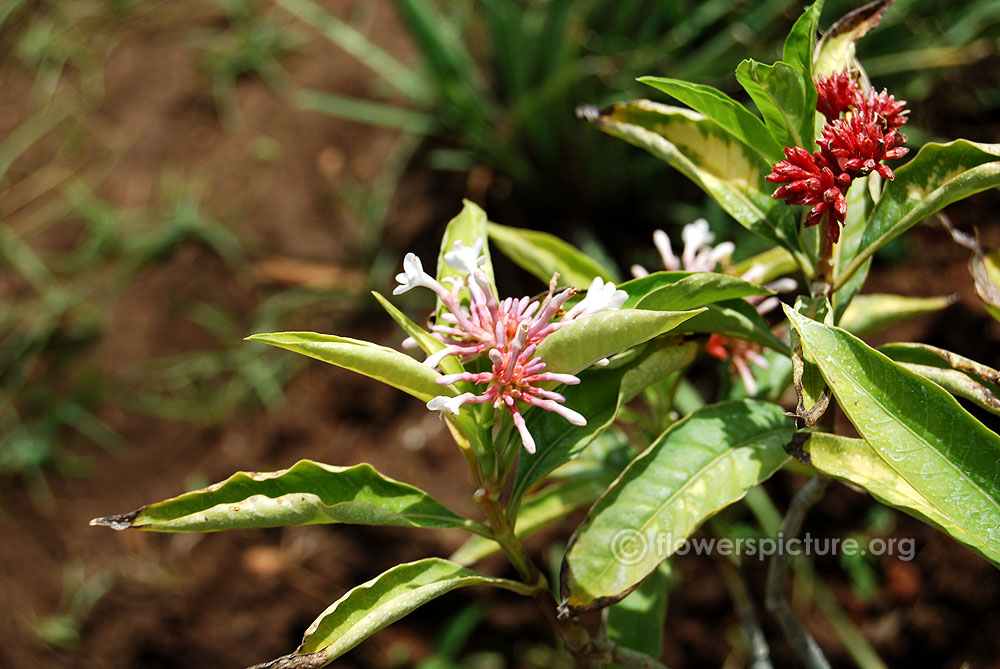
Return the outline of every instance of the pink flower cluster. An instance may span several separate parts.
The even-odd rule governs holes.
[[[534,454],[535,443],[525,424],[518,402],[557,413],[574,425],[586,425],[586,418],[564,405],[565,397],[538,385],[547,382],[576,385],[580,381],[575,375],[545,372],[546,364],[534,352],[546,336],[575,320],[602,311],[619,308],[627,298],[627,294],[597,277],[592,282],[585,297],[566,312],[562,307],[577,291],[572,287],[556,293],[554,276],[545,299],[540,302],[529,297],[496,299],[488,278],[480,268],[485,259],[481,253],[484,243],[479,239],[473,247],[467,247],[459,240],[444,257],[445,262],[460,273],[451,279],[450,290],[423,271],[419,258],[411,253],[406,255],[394,294],[399,294],[416,287],[427,287],[438,295],[447,310],[441,315],[442,324],[431,326],[432,334],[445,344],[444,348],[428,357],[424,363],[435,368],[446,356],[455,355],[466,361],[485,354],[492,364],[489,371],[444,375],[436,381],[443,386],[458,382],[487,385],[482,395],[468,392],[455,396],[438,396],[427,402],[428,409],[448,412],[457,415],[464,404],[491,403],[497,410],[504,406],[510,414],[526,450]],[[467,294],[468,303],[463,305],[463,292]]]
[[[826,216],[829,235],[834,242],[838,241],[847,209],[845,196],[854,178],[875,172],[889,180],[894,179],[894,173],[883,161],[902,157],[909,151],[902,145],[907,138],[897,131],[908,120],[904,101],[898,101],[886,92],[862,91],[846,70],[828,77],[819,76],[815,82],[818,94],[817,109],[828,119],[817,141],[821,150],[812,153],[801,147],[784,148],[786,159],[775,164],[766,179],[772,183],[783,184],[774,192],[773,197],[786,200],[790,204],[812,206],[806,218],[806,226],[816,225]]]

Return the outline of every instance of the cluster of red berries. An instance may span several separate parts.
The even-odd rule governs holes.
[[[784,148],[786,159],[775,164],[766,179],[773,183],[784,184],[774,192],[773,197],[786,200],[788,204],[812,206],[805,222],[807,226],[818,224],[826,215],[829,234],[834,242],[838,241],[847,209],[845,196],[854,178],[875,172],[889,180],[894,179],[893,171],[882,161],[903,157],[909,150],[901,146],[907,139],[898,130],[908,119],[904,101],[898,101],[884,90],[880,94],[872,90],[863,92],[846,70],[828,77],[820,76],[815,81],[818,94],[817,110],[826,117],[827,123],[817,141],[821,151],[812,152],[800,147]]]

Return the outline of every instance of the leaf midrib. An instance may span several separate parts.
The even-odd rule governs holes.
[[[761,440],[788,430],[787,428],[774,428],[766,432],[757,434],[735,444],[729,446],[708,461],[687,480],[664,500],[648,517],[639,527],[636,531],[639,534],[643,534],[653,520],[661,514],[665,508],[671,504],[680,493],[684,491],[703,475],[708,469],[723,459],[736,453],[737,449],[741,448],[757,440]],[[596,582],[602,580],[615,560],[605,561],[605,565],[593,581]]]
[[[868,392],[859,384],[855,384],[860,394],[867,397],[897,424],[901,426],[928,449],[937,455],[951,469],[966,481],[988,501],[1000,515],[1000,504],[982,489],[980,485],[954,464],[948,457],[918,435],[907,423],[895,420],[894,415],[876,396]],[[910,482],[908,477],[891,462],[879,453],[879,457],[884,461],[886,465],[917,490]],[[844,367],[838,364],[837,359],[827,356],[833,366],[837,368],[841,374],[849,377]],[[911,372],[915,377],[922,378]],[[866,439],[871,445],[871,440]]]

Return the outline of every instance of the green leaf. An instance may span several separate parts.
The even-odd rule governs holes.
[[[797,19],[786,39],[783,50],[782,60],[799,71],[805,80],[812,88],[812,108],[815,112],[816,96],[815,87],[811,85],[813,81],[812,68],[820,16],[825,0],[818,0],[803,11],[802,15]]]
[[[1000,372],[992,368],[965,357],[943,349],[925,344],[910,342],[884,344],[879,350],[897,362],[908,363],[937,367],[945,369],[954,369],[993,386],[1000,385]]]
[[[755,277],[753,283],[764,284],[796,271],[798,267],[795,260],[788,251],[780,247],[775,247],[755,255],[731,266],[730,271],[733,275],[740,277],[746,276],[748,272],[752,272]]]
[[[859,252],[837,279],[838,288],[880,248],[886,243],[925,218],[937,212],[949,204],[981,191],[1000,185],[1000,144],[982,144],[960,139],[946,144],[929,143],[923,146],[915,158],[895,172],[895,180],[886,183],[882,196],[869,217]]]
[[[523,539],[560,520],[577,510],[593,503],[610,484],[617,472],[599,472],[586,476],[580,476],[557,481],[525,497],[517,514],[515,533],[519,539]],[[462,565],[470,565],[500,551],[499,545],[492,539],[481,536],[472,536],[448,559]]]
[[[456,242],[460,242],[467,247],[471,247],[481,240],[482,246],[481,254],[486,257],[480,268],[488,278],[494,294],[497,294],[493,268],[488,245],[488,221],[486,213],[472,201],[464,199],[462,211],[449,222],[443,235],[438,257],[436,279],[441,282],[450,277],[465,278],[462,272],[451,267],[444,260],[445,254],[452,251]],[[436,312],[439,318],[444,306],[438,297]]]
[[[600,360],[637,345],[673,329],[701,312],[701,310],[675,311],[652,311],[636,309],[621,309],[597,313],[574,320],[546,337],[537,348],[536,353],[546,364],[546,372],[575,374]]]
[[[536,441],[536,454],[521,453],[508,507],[512,513],[517,511],[518,503],[537,482],[570,460],[592,442],[613,423],[622,407],[651,385],[694,362],[700,347],[694,342],[657,341],[650,345],[637,360],[626,366],[604,369],[596,368],[581,372],[579,385],[565,387],[561,392],[566,398],[566,404],[583,415],[588,420],[585,427],[573,427],[561,417],[548,411],[534,410],[528,412],[525,417],[527,428]]]
[[[379,76],[380,80],[393,87],[407,97],[418,103],[432,103],[429,82],[417,71],[406,66],[371,41],[363,34],[339,18],[311,0],[276,0],[278,5],[313,27],[328,40],[356,58]]]
[[[562,610],[577,613],[620,600],[678,548],[708,518],[745,495],[747,490],[771,476],[787,459],[784,447],[794,433],[794,427],[780,406],[751,400],[736,400],[709,406],[693,413],[672,425],[643,453],[635,459],[595,505],[570,542],[563,569]]]
[[[771,163],[754,150],[737,141],[717,124],[704,116],[686,109],[640,100],[614,105],[600,110],[590,107],[579,108],[578,112],[601,130],[648,151],[670,164],[710,195],[734,218],[747,229],[782,246],[794,255],[799,254],[796,222],[791,209],[783,202],[773,198],[764,176],[770,172]],[[761,122],[751,115],[766,134],[770,143],[775,143]],[[781,148],[777,146],[777,160],[781,159]]]
[[[819,75],[828,76],[850,67],[855,61],[855,43],[880,23],[882,16],[894,0],[879,0],[867,4],[850,12],[837,21],[821,38],[816,48],[813,69],[814,77]]]
[[[653,87],[682,102],[715,124],[729,135],[757,153],[765,161],[771,163],[781,160],[783,156],[782,145],[776,141],[762,121],[744,106],[721,91],[709,86],[668,78],[647,76],[636,79],[640,82]]]
[[[610,639],[617,644],[640,652],[657,659],[662,653],[668,598],[672,572],[669,562],[664,562],[635,590],[621,601],[614,604],[604,610],[606,628]]]
[[[864,488],[878,501],[901,510],[936,527],[995,563],[1000,564],[1000,542],[997,537],[989,535],[979,535],[969,532],[962,520],[955,518],[944,511],[930,499],[918,492],[863,439],[852,439],[828,434],[814,433],[802,447],[810,454],[812,466],[821,472]]]
[[[453,386],[440,385],[435,382],[441,375],[407,355],[398,351],[366,341],[309,332],[284,332],[252,335],[245,340],[259,342],[296,352],[362,374],[399,389],[425,402],[437,396],[458,394]]]
[[[560,274],[556,285],[560,288],[574,286],[581,290],[586,289],[595,277],[600,277],[605,281],[617,282],[619,278],[614,271],[605,267],[575,247],[553,235],[538,231],[511,227],[490,223],[488,227],[491,241],[508,257],[519,266],[538,278],[547,285],[555,273]]]
[[[372,294],[383,308],[404,331],[426,354],[431,355],[446,347],[444,343],[435,337],[429,332],[414,322],[398,309],[386,298],[376,291],[372,291]],[[464,371],[464,367],[456,356],[447,356],[440,361],[439,365],[444,372],[450,374],[460,373]]]
[[[841,407],[853,425],[884,462],[926,499],[969,532],[982,538],[1000,537],[1000,491],[997,474],[1000,463],[1000,436],[990,431],[972,416],[944,389],[896,363],[843,330],[825,326],[786,309],[792,324],[799,332],[807,357],[817,364]]]
[[[968,399],[987,411],[1000,414],[1000,372],[964,357],[932,346],[912,343],[887,344],[879,348],[881,352],[905,367],[936,383],[954,395]]]
[[[781,61],[769,66],[750,59],[741,62],[736,71],[736,78],[753,100],[763,115],[767,128],[778,143],[783,146],[799,146],[811,151],[814,147],[815,88],[811,81],[806,86],[801,72],[794,67]],[[814,91],[810,99],[807,89]],[[811,98],[812,105],[807,108]]]
[[[439,121],[432,115],[392,105],[377,103],[357,98],[338,95],[322,91],[305,89],[296,92],[293,99],[297,107],[304,110],[320,112],[338,118],[376,126],[380,126],[418,135],[428,135],[440,131]]]
[[[677,329],[678,332],[715,333],[748,340],[787,355],[789,351],[788,346],[773,334],[764,320],[754,307],[744,300],[728,300],[708,305],[704,312],[693,317]]]
[[[431,335],[428,331],[420,327],[399,310],[388,300],[374,290],[372,294],[383,308],[406,333],[410,337],[415,341],[426,354],[430,355],[444,348],[445,344]],[[439,362],[441,369],[448,374],[462,373],[464,368],[456,356],[447,356]]]
[[[461,528],[480,533],[488,533],[488,529],[455,513],[418,488],[383,476],[366,463],[345,468],[302,460],[289,469],[266,473],[240,472],[218,484],[144,507],[127,514],[95,519],[90,523],[120,530],[131,528],[168,532],[210,532],[224,530],[335,523],[432,528],[436,529]]]
[[[633,308],[677,311],[699,307],[716,302],[754,296],[774,295],[772,291],[762,287],[731,276],[716,273],[672,271],[673,272],[658,272],[621,284],[619,288],[626,291],[629,296],[622,308]]]
[[[486,576],[439,558],[429,558],[399,565],[348,592],[328,608],[312,623],[295,653],[261,665],[260,669],[300,669],[322,667],[349,651],[368,637],[407,615],[426,603],[457,588],[482,585],[504,588],[525,595],[530,594],[530,588],[518,582]]]
[[[899,363],[904,367],[932,381],[954,395],[971,401],[980,407],[995,414],[1000,415],[1000,400],[994,392],[982,384],[956,370],[941,369],[935,366],[927,366],[908,363]]]
[[[943,309],[954,302],[953,298],[947,296],[937,297],[911,297],[887,294],[867,294],[856,296],[846,309],[839,324],[840,327],[858,336],[862,336],[882,330],[915,317]]]

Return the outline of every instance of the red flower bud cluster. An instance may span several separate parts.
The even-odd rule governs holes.
[[[773,197],[786,200],[788,204],[804,205],[813,207],[806,218],[806,226],[817,224],[827,215],[829,235],[834,242],[838,241],[846,212],[845,196],[854,178],[875,172],[890,180],[894,179],[894,173],[883,161],[903,157],[909,150],[901,146],[907,138],[896,130],[906,122],[905,101],[898,101],[884,90],[880,94],[874,91],[862,92],[846,70],[827,77],[819,76],[815,82],[818,94],[817,109],[828,120],[817,142],[821,150],[812,153],[800,147],[784,148],[786,159],[776,163],[765,178],[772,183],[784,184],[774,192]]]
[[[827,77],[820,75],[814,81],[818,93],[817,110],[824,115],[829,124],[840,117],[845,112],[854,107],[861,92],[846,70]]]
[[[806,226],[818,224],[824,215],[829,213],[828,226],[829,233],[834,241],[839,240],[840,226],[844,220],[847,208],[844,196],[851,182],[851,176],[840,170],[835,161],[831,162],[820,152],[811,153],[800,147],[785,147],[786,159],[774,165],[773,172],[765,177],[771,183],[785,183],[774,192],[773,197],[786,200],[788,204],[813,206],[806,218]]]

